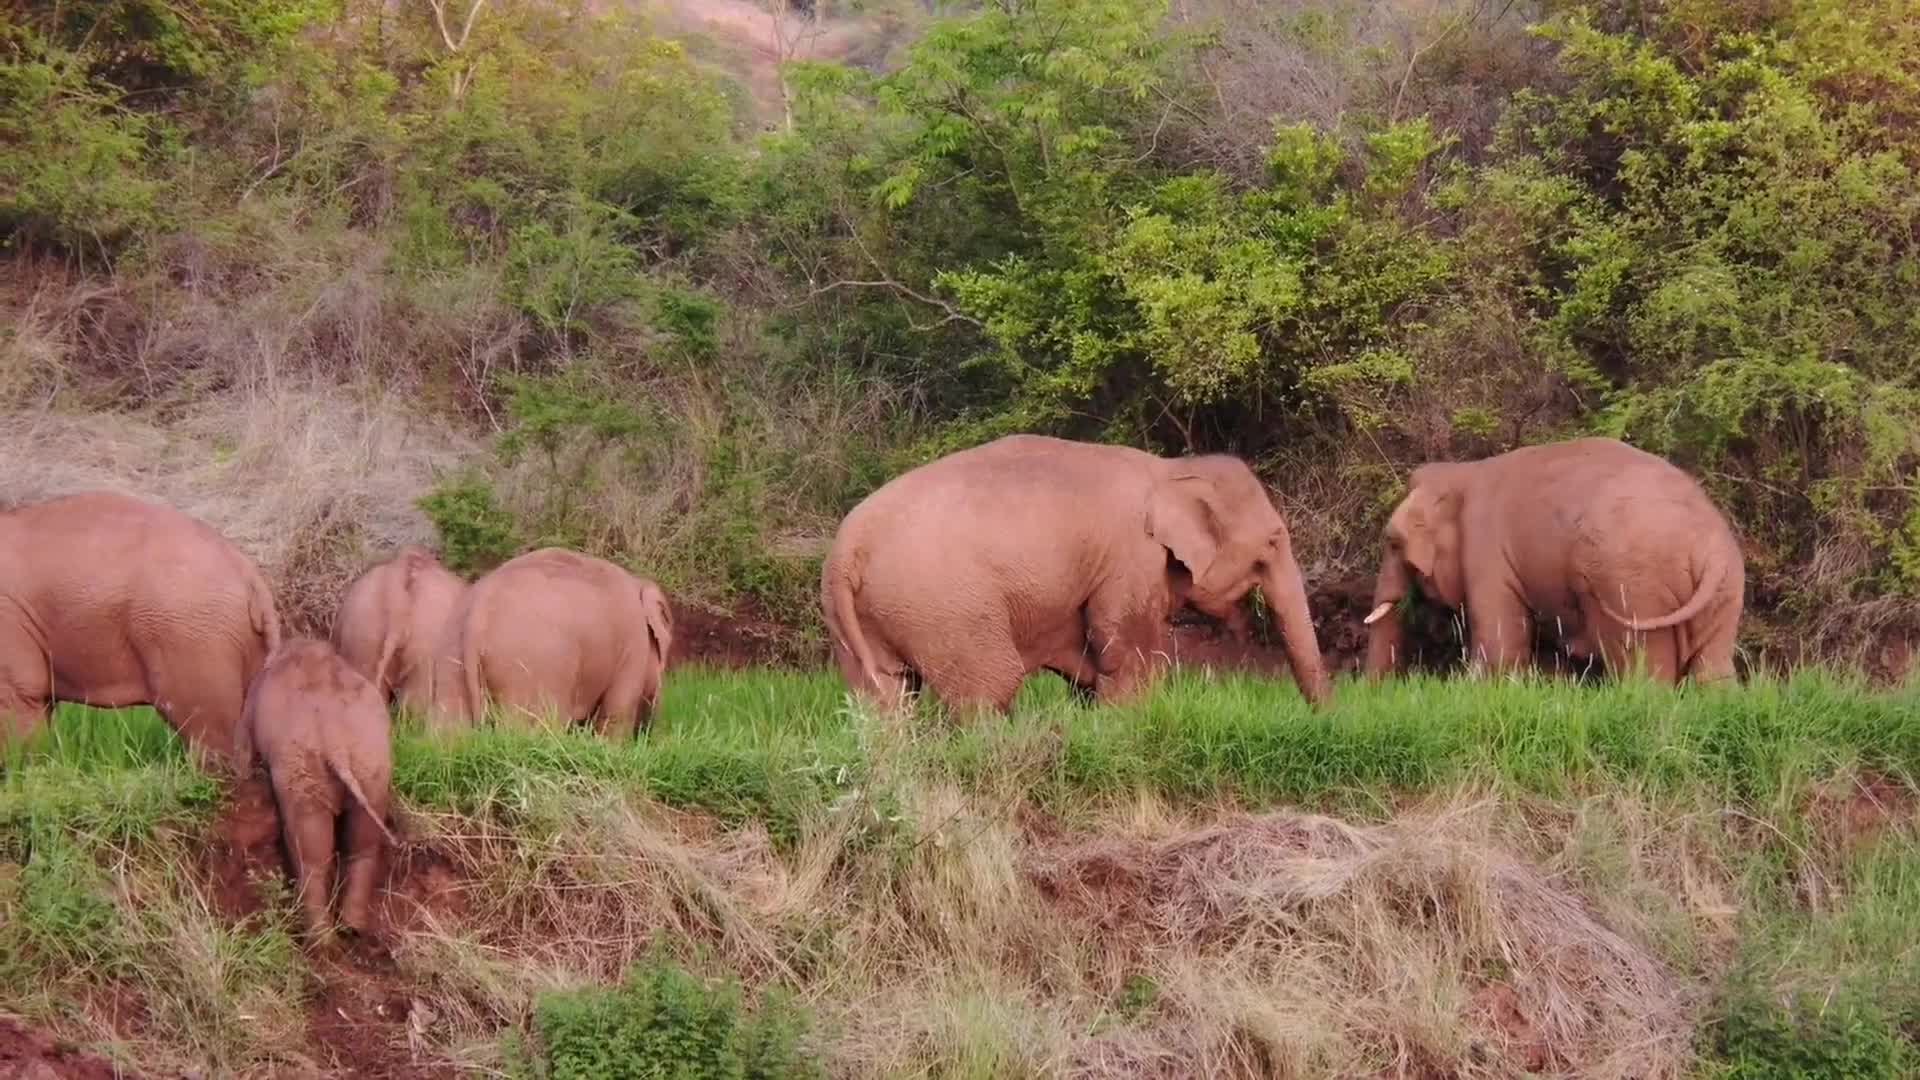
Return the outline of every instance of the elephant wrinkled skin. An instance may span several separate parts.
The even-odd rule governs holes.
[[[249,682],[280,639],[281,628],[270,587],[254,562],[208,525],[170,507],[114,492],[96,491],[62,496],[0,512],[0,735],[28,736],[44,722],[55,701],[82,702],[106,708],[151,704],[202,760],[227,755]]]
[[[297,637],[272,655],[249,689],[243,714],[234,731],[235,759],[242,780],[253,777],[256,761],[265,763],[297,884],[300,907],[308,934],[322,935],[330,925],[329,903],[342,820],[346,854],[339,923],[355,931],[366,931],[384,842],[396,843],[385,821],[390,799],[391,756],[388,712],[379,692],[324,641]]]
[[[866,497],[842,522],[822,567],[821,602],[837,665],[854,691],[885,708],[898,707],[913,682],[929,684],[949,706],[1006,712],[1027,674],[1050,669],[1102,700],[1123,700],[1145,687],[1155,655],[1168,649],[1170,613],[1185,602],[1244,631],[1239,602],[1257,584],[1275,611],[1294,678],[1308,701],[1323,705],[1331,692],[1286,524],[1262,484],[1243,461],[1225,454],[1166,459],[1138,449],[1016,434],[957,452],[899,475]]]
[[[424,710],[432,701],[433,658],[469,584],[442,565],[436,557],[422,547],[408,544],[388,559],[367,569],[347,588],[334,624],[331,640],[343,658],[390,700],[396,698]]]
[[[1737,624],[1743,609],[1744,563],[1740,544],[1723,516],[1692,477],[1663,459],[1609,438],[1582,438],[1518,449],[1474,462],[1427,463],[1412,472],[1407,495],[1394,511],[1383,533],[1384,550],[1375,588],[1366,671],[1373,678],[1398,665],[1403,633],[1397,607],[1415,581],[1423,594],[1467,615],[1473,665],[1500,671],[1515,669],[1529,656],[1534,625],[1552,629],[1576,659],[1602,654],[1609,671],[1620,672],[1638,657],[1655,679],[1676,682],[1689,673],[1700,682],[1732,677]]]
[[[441,695],[436,707],[470,723],[484,715],[489,701],[511,713],[538,720],[553,713],[573,723],[591,720],[598,733],[632,736],[647,725],[657,704],[674,630],[671,606],[659,585],[606,560],[551,546],[529,552],[504,563],[472,584],[460,605],[447,640],[457,642],[457,651],[439,659],[458,666],[465,693]]]

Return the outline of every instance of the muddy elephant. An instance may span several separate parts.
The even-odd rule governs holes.
[[[171,507],[115,492],[95,491],[57,497],[0,512],[0,734],[26,737],[44,723],[55,701],[80,702],[107,708],[150,704],[168,721],[202,763],[228,754],[248,683],[280,640],[281,627],[271,590],[259,568],[231,542],[207,525]]]
[[[442,638],[469,586],[423,547],[406,545],[388,559],[367,569],[346,589],[330,638],[342,657],[388,700],[397,698],[414,707],[426,707],[432,698],[433,657],[442,644]]]
[[[1477,668],[1511,671],[1529,658],[1536,628],[1550,630],[1578,660],[1602,656],[1609,671],[1618,672],[1642,658],[1650,676],[1672,682],[1690,673],[1699,683],[1733,676],[1737,625],[1743,609],[1743,550],[1728,523],[1693,477],[1661,458],[1610,438],[1589,437],[1527,447],[1477,461],[1425,464],[1412,471],[1407,494],[1388,519],[1371,614],[1366,672],[1376,678],[1403,660],[1400,605],[1415,582],[1423,596],[1466,613],[1470,663]]]
[[[1318,707],[1331,691],[1286,525],[1264,486],[1241,459],[1223,454],[1165,458],[1138,449],[1022,434],[958,451],[899,475],[867,496],[845,516],[824,560],[820,599],[837,666],[855,692],[883,708],[896,708],[915,685],[930,686],[950,708],[1006,713],[1026,676],[1051,669],[1101,701],[1122,701],[1142,690],[1170,640],[1169,615],[1185,602],[1243,632],[1242,598],[1257,584],[1277,617],[1292,673],[1304,697]]]
[[[296,881],[299,905],[308,934],[321,936],[331,927],[330,906],[336,860],[344,840],[345,861],[339,923],[359,933],[367,930],[385,844],[396,844],[386,822],[390,799],[391,758],[388,707],[378,690],[327,643],[313,638],[293,638],[273,654],[250,685],[234,737],[236,771],[242,781],[253,780],[257,764],[265,766]]]
[[[470,587],[456,614],[457,664],[465,691],[451,706],[443,694],[438,709],[456,708],[468,723],[485,715],[490,704],[520,718],[590,722],[597,732],[630,737],[647,726],[657,705],[675,628],[668,597],[657,583],[603,559],[552,546],[517,556],[483,576]]]

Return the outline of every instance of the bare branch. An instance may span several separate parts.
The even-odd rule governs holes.
[[[984,330],[984,324],[942,300],[922,294],[889,277],[877,280],[839,280],[811,289],[809,295],[810,299],[841,288],[885,288],[924,304],[938,308],[946,313],[946,317],[935,323],[924,325],[914,323],[909,316],[909,326],[917,332],[930,331],[953,322],[963,322]]]
[[[449,52],[459,52],[464,46],[469,37],[475,21],[486,0],[472,0],[457,42],[449,31],[445,16],[446,0],[427,0],[434,13],[436,25]]]

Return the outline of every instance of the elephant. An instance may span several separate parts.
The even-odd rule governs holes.
[[[1403,637],[1398,607],[1416,582],[1422,595],[1467,614],[1472,666],[1497,671],[1512,671],[1530,657],[1534,627],[1551,628],[1569,654],[1583,661],[1601,655],[1609,671],[1620,672],[1639,659],[1655,679],[1676,683],[1688,673],[1702,683],[1735,676],[1733,659],[1745,581],[1742,547],[1727,521],[1692,477],[1664,459],[1611,438],[1587,437],[1530,446],[1471,462],[1429,462],[1411,472],[1408,491],[1383,529],[1383,551],[1370,614],[1366,674],[1375,679],[1400,663]]]
[[[603,559],[556,547],[545,547],[517,556],[480,578],[469,589],[455,615],[456,626],[448,635],[449,649],[455,643],[465,696],[451,705],[443,694],[440,711],[456,708],[469,723],[485,715],[489,701],[532,719],[557,713],[570,722],[591,721],[597,733],[632,737],[649,725],[658,701],[675,630],[669,599],[657,583]]]
[[[330,637],[338,652],[388,700],[398,699],[425,709],[432,701],[433,656],[469,585],[467,581],[446,568],[432,553],[417,545],[404,545],[390,558],[367,569],[346,590]]]
[[[227,754],[249,682],[281,639],[281,625],[271,589],[255,563],[212,527],[172,507],[117,492],[96,490],[64,495],[0,511],[0,734],[27,737],[45,723],[55,702],[81,702],[106,709],[147,704],[160,713],[202,765]]]
[[[820,601],[837,667],[858,696],[884,709],[898,708],[914,685],[929,685],[949,708],[1007,714],[1022,682],[1035,671],[1052,670],[1094,699],[1111,702],[1132,698],[1149,683],[1154,660],[1170,643],[1169,615],[1185,602],[1245,634],[1240,601],[1257,583],[1277,617],[1292,674],[1305,699],[1319,708],[1332,694],[1286,523],[1246,462],[1227,453],[1165,458],[1140,449],[1018,433],[954,452],[898,475],[861,500],[842,520],[822,565]]]
[[[299,905],[308,934],[321,937],[331,926],[329,902],[339,841],[344,838],[345,858],[339,924],[357,933],[366,932],[384,844],[398,846],[385,820],[389,806],[391,769],[390,728],[386,703],[379,691],[326,641],[297,636],[272,655],[250,685],[234,735],[236,770],[241,781],[253,780],[259,763],[265,765],[296,880]]]

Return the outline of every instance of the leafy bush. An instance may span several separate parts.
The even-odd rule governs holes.
[[[561,1080],[610,1080],[614,1077],[645,1077],[660,1080],[771,1080],[824,1077],[826,1072],[803,1053],[804,1018],[797,1009],[771,994],[752,1009],[743,1003],[737,981],[715,983],[698,977],[657,956],[636,967],[620,987],[547,994],[536,1006],[534,1022],[543,1054],[535,1075]]]
[[[446,481],[417,503],[434,524],[440,536],[440,559],[455,573],[469,575],[483,573],[517,554],[519,549],[513,518],[497,504],[493,489],[484,477],[468,472]]]

